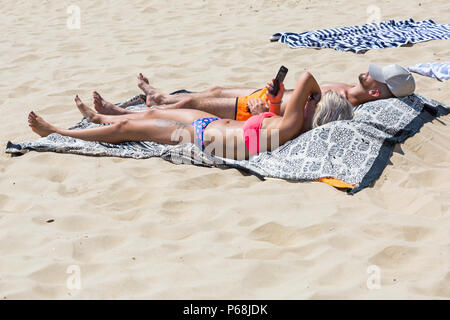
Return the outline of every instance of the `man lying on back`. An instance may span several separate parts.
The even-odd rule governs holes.
[[[268,111],[267,88],[256,90],[249,88],[232,88],[214,87],[200,93],[186,93],[173,95],[161,93],[149,84],[149,80],[139,73],[138,80],[138,87],[147,95],[146,104],[150,106],[159,105],[163,108],[178,109],[198,109],[216,115],[221,118],[244,121],[252,116]],[[375,100],[406,96],[412,94],[415,89],[415,82],[411,73],[399,65],[394,64],[383,67],[370,63],[368,72],[358,75],[358,83],[353,85],[342,83],[325,83],[320,86],[322,94],[332,89],[349,100],[352,105],[356,107],[363,103]],[[94,97],[94,106],[99,113],[115,115],[129,113],[130,111],[120,108],[104,100],[96,93]],[[293,90],[286,89],[280,111],[282,116]],[[305,116],[315,108],[315,101],[311,100],[305,107]]]

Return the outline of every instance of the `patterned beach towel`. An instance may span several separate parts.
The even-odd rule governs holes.
[[[55,134],[29,142],[14,143],[8,142],[6,152],[17,156],[32,150],[57,152],[96,156],[111,156],[140,159],[159,157],[178,164],[185,163],[205,166],[232,167],[247,171],[261,178],[269,177],[300,181],[315,181],[322,178],[334,178],[351,186],[346,190],[352,194],[357,192],[373,183],[383,171],[392,153],[395,144],[403,141],[408,137],[416,133],[423,124],[437,116],[450,113],[450,108],[434,100],[416,94],[403,98],[396,98],[374,101],[361,105],[356,109],[354,120],[338,121],[332,122],[309,131],[270,152],[264,152],[248,160],[238,161],[218,157],[202,152],[195,144],[168,145],[151,142],[134,142],[113,144],[85,141]],[[141,96],[131,98],[118,106],[135,109],[145,109],[145,96]],[[71,129],[80,129],[98,126],[83,120]]]
[[[360,26],[352,26],[317,30],[300,33],[277,33],[272,36],[270,40],[288,44],[292,48],[330,48],[342,51],[351,51],[357,53],[363,53],[371,49],[378,49],[396,47],[410,43],[416,43],[438,39],[450,39],[450,24],[437,24],[431,20],[427,20],[416,22],[412,19],[399,21],[391,20],[378,23],[371,23]]]

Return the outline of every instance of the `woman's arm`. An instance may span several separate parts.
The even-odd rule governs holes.
[[[280,133],[280,140],[287,141],[297,136],[302,132],[304,117],[304,109],[308,99],[312,95],[319,96],[321,92],[318,84],[314,77],[309,72],[305,72],[300,76],[295,88],[289,100],[282,118],[279,125]]]
[[[285,91],[284,85],[281,81],[279,84],[279,90],[276,96],[273,96],[270,92],[273,90],[274,86],[274,80],[271,80],[273,81],[267,83],[266,87],[268,102],[269,107],[269,111],[276,114],[276,115],[280,115],[280,109],[282,101],[283,96]]]

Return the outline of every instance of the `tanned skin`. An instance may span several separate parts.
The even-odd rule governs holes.
[[[86,106],[77,96],[75,100],[77,106],[81,113],[89,120],[96,123],[112,123],[110,125],[80,130],[66,130],[51,125],[32,111],[28,115],[28,123],[32,130],[41,136],[45,136],[55,133],[89,141],[95,141],[111,143],[118,143],[130,141],[152,141],[169,144],[187,143],[194,142],[194,129],[192,122],[200,118],[215,116],[204,111],[187,109],[177,110],[158,108],[152,108],[145,112],[137,112],[119,115],[103,115]],[[288,101],[283,115],[264,119],[262,123],[262,129],[267,131],[267,136],[262,135],[260,139],[267,139],[265,146],[260,152],[272,149],[272,137],[278,139],[276,146],[281,145],[311,128],[311,119],[305,118],[305,106],[312,96],[320,99],[321,89],[311,73],[307,72],[299,77],[297,84]],[[204,140],[206,148],[229,158],[240,159],[249,157],[249,152],[244,142],[242,130],[245,122],[226,119],[222,119],[209,123],[204,132]],[[280,101],[284,93],[284,86],[281,85],[280,91],[274,100]],[[245,155],[240,154],[240,150],[245,150]],[[96,100],[101,100],[99,94]],[[272,83],[267,88],[271,87]]]
[[[148,80],[141,72],[138,76],[138,87],[146,94],[146,103],[148,106],[161,105],[167,109],[194,109],[207,112],[221,118],[228,119],[236,119],[235,109],[236,98],[240,96],[247,96],[254,92],[255,88],[230,88],[214,87],[199,93],[170,95],[162,93],[150,85]],[[393,97],[386,85],[371,78],[368,72],[362,73],[358,76],[358,83],[353,85],[342,83],[331,82],[322,84],[320,87],[322,94],[330,90],[335,91],[349,100],[351,104],[355,107],[363,103],[379,99],[389,98]],[[120,108],[98,96],[94,95],[94,102],[96,110],[101,114],[112,115],[118,115],[129,114],[135,112]],[[253,99],[249,101],[248,106],[253,115],[268,111],[268,106],[264,101]],[[294,89],[286,90],[281,107],[281,114],[284,114],[289,101],[293,94]],[[315,110],[315,105],[310,104],[305,111],[310,116],[311,110]]]

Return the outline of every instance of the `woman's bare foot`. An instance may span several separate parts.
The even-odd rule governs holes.
[[[146,95],[146,105],[150,107],[156,105],[164,104],[164,100],[165,96],[164,94],[160,93],[153,87],[149,85],[149,82],[147,78],[141,73],[140,72],[137,78],[138,78],[138,86]]]
[[[84,117],[90,122],[96,123],[100,123],[99,119],[99,115],[93,110],[85,105],[78,96],[77,94],[75,98],[76,99],[74,99],[79,110]]]
[[[126,111],[122,108],[118,107],[112,103],[105,100],[104,100],[98,92],[94,91],[93,94],[94,107],[97,112],[101,114],[108,115],[119,115],[126,114]]]
[[[32,111],[31,111],[28,116],[28,121],[29,125],[33,131],[42,137],[45,137],[52,133],[58,132],[57,131],[56,127],[53,126],[48,123],[41,117],[37,115]]]

